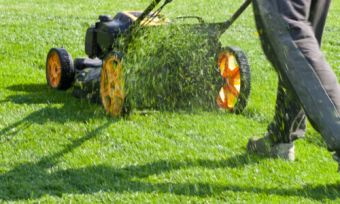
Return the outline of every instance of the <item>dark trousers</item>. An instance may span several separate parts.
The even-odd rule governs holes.
[[[289,32],[294,42],[310,64],[319,79],[322,86],[331,101],[340,114],[340,88],[335,74],[320,50],[322,35],[330,3],[331,0],[270,0],[275,4],[280,15],[288,25]],[[276,142],[291,142],[304,135],[306,127],[306,116],[299,100],[286,83],[286,81],[279,77],[279,84],[278,88],[275,114],[274,119],[268,127],[269,136]],[[319,124],[315,124],[311,121],[314,128],[316,128],[319,132]],[[280,67],[277,64],[273,63],[276,69],[284,69],[284,67]],[[322,136],[327,138],[327,134]],[[300,79],[304,81],[309,79]]]

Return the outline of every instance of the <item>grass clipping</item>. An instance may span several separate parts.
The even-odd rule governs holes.
[[[211,41],[206,34],[194,31],[185,27],[175,26],[166,26],[168,27],[146,28],[141,31],[138,36],[134,38],[129,47],[128,52],[125,56],[123,63],[125,80],[126,102],[131,108],[165,110],[169,111],[178,110],[209,110],[216,109],[216,104],[215,99],[218,94],[219,88],[217,84],[220,77],[216,67],[216,46]]]

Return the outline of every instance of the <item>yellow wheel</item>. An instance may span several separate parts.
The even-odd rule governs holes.
[[[69,88],[72,84],[74,80],[74,72],[73,61],[71,57],[64,48],[52,48],[49,52],[47,56],[46,63],[46,79],[49,86],[54,89],[59,89],[64,90]]]
[[[121,60],[119,56],[115,54],[109,54],[109,56],[104,60],[102,69],[101,74],[100,85],[100,89],[101,101],[104,107],[106,112],[110,115],[116,117],[121,115],[124,103],[125,98],[124,87],[125,82]]]
[[[225,109],[233,112],[238,113],[242,112],[246,105],[250,92],[250,69],[245,54],[238,48],[227,47],[221,50],[218,56],[218,66],[220,74],[224,81],[224,85],[220,88],[218,96],[216,97],[216,101],[218,105],[221,109]]]

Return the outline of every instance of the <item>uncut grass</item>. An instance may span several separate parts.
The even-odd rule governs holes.
[[[180,203],[186,202],[209,203],[299,203],[339,203],[339,176],[336,172],[337,167],[324,145],[319,134],[309,127],[305,140],[301,140],[296,143],[297,161],[292,163],[248,155],[244,149],[249,136],[262,134],[273,115],[277,82],[275,73],[263,56],[253,23],[251,9],[247,11],[221,39],[223,45],[238,45],[247,53],[252,69],[252,91],[249,104],[242,115],[207,112],[196,113],[158,112],[143,114],[136,112],[127,119],[115,121],[105,117],[102,108],[73,98],[69,92],[60,92],[47,89],[44,74],[44,61],[50,47],[63,45],[74,57],[83,55],[84,34],[90,23],[95,21],[98,15],[104,13],[114,13],[120,10],[137,10],[146,6],[149,1],[102,1],[95,4],[91,1],[71,1],[53,2],[41,0],[21,1],[12,2],[0,0],[0,12],[2,29],[0,29],[0,69],[0,202],[42,202],[49,203],[76,202],[83,203],[106,202],[129,203],[141,202]],[[189,0],[172,4],[163,12],[171,17],[186,14],[205,16],[210,22],[222,20],[236,8],[236,3],[228,1],[213,1]],[[338,1],[333,1],[324,38],[323,48],[330,63],[339,77],[339,35],[338,16],[340,5]]]

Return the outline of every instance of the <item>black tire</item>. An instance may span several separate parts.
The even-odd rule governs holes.
[[[46,59],[46,79],[49,86],[54,89],[65,90],[66,90],[71,87],[74,81],[75,77],[75,72],[72,58],[64,48],[52,48],[49,52]]]
[[[220,57],[223,53],[227,53],[233,55],[237,62],[239,70],[237,73],[239,73],[239,78],[240,84],[238,84],[238,94],[236,100],[237,100],[233,107],[223,107],[229,111],[238,114],[242,113],[245,108],[247,104],[251,89],[251,73],[249,64],[247,58],[245,54],[240,48],[236,47],[224,47],[226,48],[222,48],[219,52],[218,59],[218,66],[220,71]],[[228,80],[225,80],[226,85],[228,85]]]

